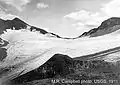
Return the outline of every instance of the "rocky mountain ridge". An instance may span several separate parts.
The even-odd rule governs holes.
[[[32,26],[28,24],[22,20],[18,18],[14,18],[13,20],[6,20],[0,19],[0,23],[1,29],[0,30],[0,34],[4,33],[4,31],[8,30],[6,29],[18,30],[23,29],[27,29],[31,31],[36,31],[40,32],[40,33],[45,35],[46,34],[48,33],[52,35],[53,36],[58,37],[56,38],[60,38],[60,36],[50,32],[47,32],[46,30],[33,26]]]
[[[116,31],[120,29],[120,18],[118,17],[114,17],[110,18],[102,22],[100,26],[97,28],[91,29],[90,31],[86,32],[85,32],[81,35],[78,37],[84,37],[88,36],[91,37],[95,37],[105,35]]]
[[[0,34],[1,34],[8,29],[12,29],[13,31],[13,29],[17,30],[22,29],[29,29],[31,31],[38,31],[42,34],[49,34],[50,36],[64,39],[77,39],[77,38],[89,36],[90,37],[95,37],[105,35],[116,31],[120,29],[120,18],[118,17],[112,17],[102,22],[100,26],[98,28],[94,28],[90,30],[87,32],[85,32],[81,35],[77,37],[73,38],[62,37],[56,34],[49,32],[46,31],[46,30],[33,26],[32,26],[28,24],[22,20],[18,18],[14,18],[13,20],[6,20],[0,19],[0,27],[1,25]]]

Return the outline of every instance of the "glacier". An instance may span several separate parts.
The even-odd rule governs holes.
[[[0,35],[0,39],[1,38],[9,42],[8,46],[3,47],[7,49],[7,57],[0,61],[0,81],[4,82],[10,79],[12,79],[24,74],[32,70],[37,68],[43,64],[53,56],[54,54],[59,53],[63,54],[68,55],[73,58],[82,56],[92,54],[120,46],[120,30],[118,30],[112,33],[101,36],[89,38],[89,36],[75,39],[64,39],[60,38],[52,37],[46,34],[46,35],[41,34],[35,31],[33,32],[30,31],[25,29],[21,30],[15,30],[7,29],[7,31],[3,33],[5,34]],[[104,58],[105,60],[109,62],[113,62],[114,58],[116,59],[119,57],[113,57],[112,54]],[[118,51],[118,53],[114,55],[120,55]],[[9,69],[7,72],[6,69]],[[109,57],[110,56],[112,57]]]

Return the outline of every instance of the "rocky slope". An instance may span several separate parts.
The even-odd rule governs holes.
[[[38,68],[36,68],[36,69],[29,72],[16,78],[12,80],[14,83],[23,83],[35,80],[45,79],[48,78],[52,78],[58,75],[63,76],[67,75],[74,72],[73,68],[72,70],[73,66],[73,59],[66,55],[60,54],[56,54],[52,56],[48,61]]]
[[[10,43],[0,38],[0,61],[1,61],[5,58],[7,57],[7,51],[6,53],[7,49],[4,47],[6,46]]]
[[[113,17],[111,18],[110,18],[102,22],[100,26],[97,28],[91,29],[90,31],[86,32],[85,32],[80,36],[78,37],[86,37],[84,36],[95,37],[105,35],[116,31],[120,29],[120,18],[118,17]]]
[[[106,60],[96,60],[98,59],[92,60],[75,60],[70,58],[69,56],[60,54],[56,54],[49,60],[44,64],[38,68],[13,80],[12,79],[11,85],[71,85],[91,85],[111,85],[109,84],[115,85],[119,85],[120,83],[119,78],[120,80],[120,74],[119,70],[120,70],[119,62],[116,62],[116,64],[109,62],[104,61]],[[59,80],[59,82],[55,82],[54,80]]]
[[[13,29],[11,30],[15,29],[13,30],[27,29],[31,31],[36,31],[41,33],[42,34],[47,34],[47,33],[51,34],[51,35],[56,37],[59,38],[60,38],[60,36],[50,32],[47,32],[46,30],[33,26],[32,26],[28,24],[22,20],[18,18],[14,18],[13,20],[6,20],[0,19],[0,23],[1,29],[0,30],[0,34],[4,33],[4,31],[6,31],[8,29]]]

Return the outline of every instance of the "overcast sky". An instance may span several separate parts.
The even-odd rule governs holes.
[[[27,22],[32,25],[43,28],[57,34],[61,36],[73,37],[81,35],[81,33],[82,33],[91,29],[99,26],[101,22],[110,17],[120,17],[120,0],[0,0],[0,17],[6,19],[10,19],[15,17],[15,16],[19,17]]]

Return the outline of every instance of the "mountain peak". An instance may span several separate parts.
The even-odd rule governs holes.
[[[112,18],[108,18],[111,19],[120,19],[119,17],[110,17]]]
[[[47,32],[46,30],[33,26],[30,25],[25,22],[19,18],[17,17],[16,17],[12,20],[6,20],[0,19],[0,23],[1,29],[0,30],[0,34],[4,33],[4,31],[6,31],[8,29],[14,30],[12,29],[18,30],[23,29],[27,29],[28,25],[30,27],[29,30],[32,31],[36,31],[42,34],[48,34],[49,33],[54,36],[58,38],[62,38],[58,35],[50,32]]]
[[[120,25],[120,18],[116,17],[112,17],[102,22],[101,24],[98,28],[102,29],[110,27],[117,25]]]
[[[21,20],[17,17],[16,17],[12,20]]]
[[[120,29],[120,18],[118,17],[112,17],[102,22],[100,26],[97,28],[91,29],[90,31],[86,32],[85,32],[80,36],[78,37],[86,37],[84,36],[95,37],[105,35],[111,33]]]
[[[16,22],[23,23],[27,25],[28,25],[28,24],[24,22],[24,21],[16,17],[11,21]]]

